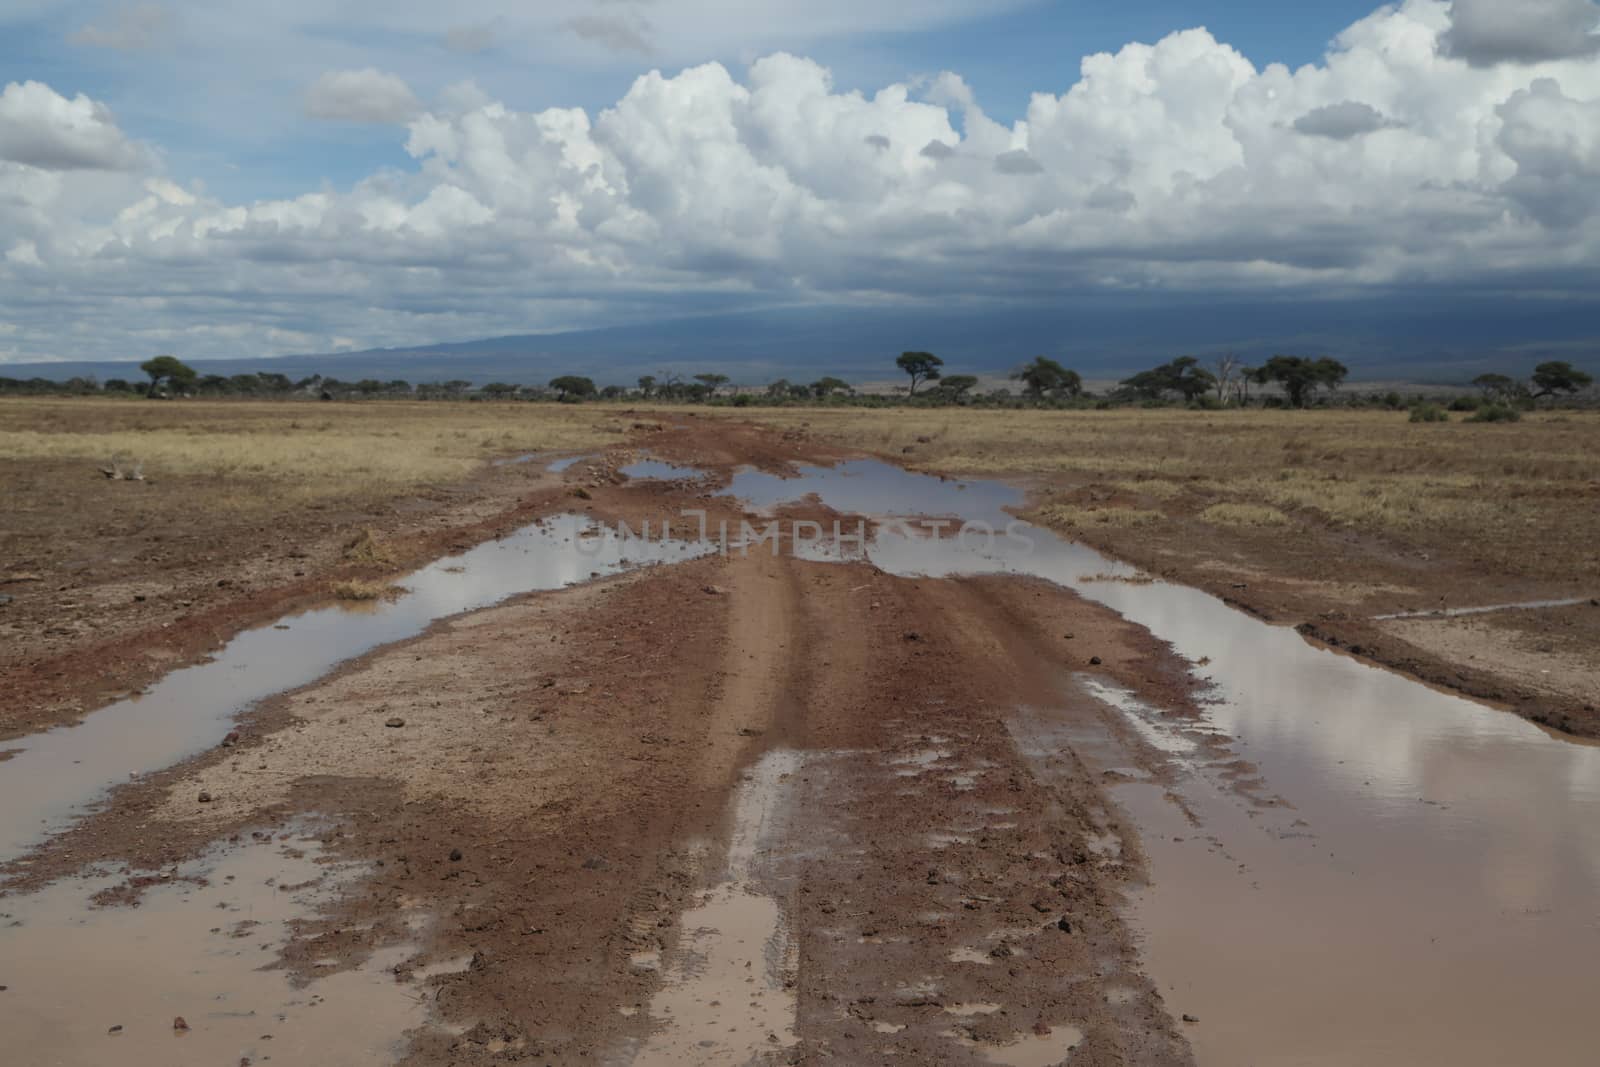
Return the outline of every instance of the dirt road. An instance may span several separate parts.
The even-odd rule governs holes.
[[[4,867],[0,908],[22,932],[0,973],[0,1032],[28,1033],[47,1062],[402,1062],[410,1064],[842,1062],[846,1063],[1187,1064],[1202,1020],[1153,981],[1129,907],[1151,881],[1150,850],[1113,790],[1137,782],[1185,828],[1162,845],[1192,837],[1216,858],[1230,853],[1186,798],[1187,780],[1211,774],[1248,823],[1305,826],[1269,780],[1210,725],[1194,662],[1120,611],[1057,582],[1019,575],[899,576],[865,561],[820,562],[764,545],[594,577],[453,615],[245,710],[226,738],[172,765],[139,768],[96,810]],[[649,481],[619,473],[632,453],[585,461],[540,483],[527,508],[632,526],[698,509],[709,522],[847,520],[815,496],[763,512],[715,491],[745,465],[776,472],[827,456],[797,440],[721,426],[653,432],[643,444],[700,475]],[[94,961],[52,957],[49,932],[95,924]],[[84,993],[72,972],[83,964],[127,977]],[[206,973],[206,995],[163,974]],[[1107,692],[1152,711],[1126,716]],[[263,987],[260,963],[275,963],[278,986]],[[155,965],[139,946],[171,946]]]

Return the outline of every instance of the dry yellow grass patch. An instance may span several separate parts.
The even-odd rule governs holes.
[[[1219,503],[1207,507],[1199,516],[1204,521],[1219,525],[1254,527],[1269,526],[1281,526],[1289,523],[1289,517],[1274,507],[1262,505],[1231,503]]]
[[[394,555],[391,549],[377,538],[369,528],[363,528],[343,547],[343,558],[348,562],[378,566],[388,565],[394,563]]]
[[[257,511],[333,498],[356,501],[391,495],[411,487],[462,480],[490,457],[506,453],[587,450],[620,442],[623,429],[610,411],[595,407],[519,404],[399,402],[336,403],[110,399],[7,399],[0,401],[0,459],[19,462],[73,460],[100,467],[116,457],[140,465],[147,479],[204,478],[213,482],[200,506],[226,511]]]
[[[1113,487],[1128,493],[1147,496],[1157,500],[1166,501],[1174,500],[1184,495],[1187,483],[1156,479],[1148,480],[1126,480],[1114,481],[1110,483]],[[1189,485],[1189,488],[1200,488],[1196,485]]]
[[[330,588],[336,598],[343,601],[365,602],[392,598],[399,595],[402,591],[400,587],[390,582],[379,580],[349,579],[333,582]]]
[[[1138,527],[1155,525],[1165,520],[1166,516],[1159,511],[1120,507],[1093,507],[1065,504],[1050,504],[1040,509],[1038,514],[1048,523],[1064,527]]]

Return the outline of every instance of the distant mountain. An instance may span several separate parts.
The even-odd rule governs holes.
[[[1521,375],[1542,359],[1562,358],[1600,372],[1600,319],[1585,309],[1548,309],[1533,301],[1463,299],[1460,293],[1418,293],[1375,300],[1260,300],[1242,301],[1139,295],[1066,296],[1055,308],[795,308],[689,318],[552,334],[523,335],[394,349],[192,363],[203,373],[235,374],[268,369],[298,378],[317,373],[346,380],[403,378],[413,382],[458,379],[538,384],[563,374],[584,374],[603,384],[631,384],[643,374],[719,372],[744,385],[782,378],[805,382],[827,374],[857,382],[895,378],[894,357],[904,349],[927,350],[942,356],[948,371],[998,375],[1036,355],[1051,355],[1094,379],[1114,379],[1178,355],[1234,351],[1248,362],[1279,352],[1335,356],[1351,367],[1353,380],[1463,381],[1487,370]],[[77,375],[138,378],[137,361],[109,363],[0,364],[0,376],[63,379]]]

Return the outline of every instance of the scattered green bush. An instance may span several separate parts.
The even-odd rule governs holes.
[[[1482,404],[1478,398],[1467,396],[1458,396],[1450,402],[1448,410],[1455,412],[1476,412]]]
[[[1484,422],[1496,423],[1501,422],[1518,422],[1521,418],[1521,412],[1517,409],[1508,405],[1496,403],[1492,403],[1480,407],[1476,414],[1469,417],[1466,421],[1475,423]]]
[[[1413,423],[1432,423],[1448,421],[1449,415],[1445,410],[1436,404],[1430,403],[1423,403],[1411,409],[1409,421]]]

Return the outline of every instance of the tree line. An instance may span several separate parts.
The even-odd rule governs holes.
[[[146,380],[72,378],[63,383],[41,378],[22,380],[0,377],[0,394],[120,394],[162,399],[178,396],[307,397],[326,400],[405,398],[428,400],[549,401],[568,403],[617,399],[724,404],[736,406],[833,403],[876,405],[1109,407],[1118,405],[1218,407],[1259,405],[1301,408],[1324,401],[1345,382],[1349,370],[1335,358],[1276,355],[1252,367],[1231,355],[1218,356],[1207,366],[1196,356],[1182,356],[1127,377],[1101,395],[1088,391],[1080,374],[1052,358],[1038,356],[1008,375],[1020,387],[981,391],[978,375],[946,373],[943,359],[926,351],[905,351],[894,362],[910,381],[902,393],[860,393],[848,381],[828,375],[808,383],[780,379],[759,387],[734,385],[725,373],[704,373],[687,376],[668,371],[638,377],[635,386],[597,385],[589,376],[561,375],[540,386],[495,381],[476,387],[465,378],[414,384],[402,379],[345,381],[316,374],[296,380],[272,371],[233,375],[201,374],[172,355],[157,356],[140,364]],[[1540,363],[1526,381],[1495,373],[1479,375],[1471,384],[1480,392],[1472,407],[1487,405],[1513,412],[1545,398],[1576,395],[1593,385],[1591,376],[1562,360]],[[1393,392],[1350,399],[1390,407],[1418,406],[1424,397],[1404,398]],[[1460,396],[1450,406],[1466,411]]]

